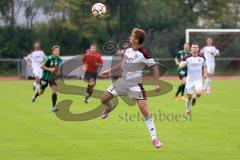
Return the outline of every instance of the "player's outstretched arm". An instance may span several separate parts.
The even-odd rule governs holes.
[[[121,69],[121,64],[118,64],[105,71],[101,73],[102,78],[103,77],[107,77],[111,72],[117,71]]]
[[[157,65],[156,64],[153,68],[154,74],[154,83],[155,85],[154,90],[157,92],[161,91],[160,90],[160,86],[159,73],[159,69]]]

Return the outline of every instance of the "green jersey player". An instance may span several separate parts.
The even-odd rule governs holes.
[[[187,67],[179,68],[178,66],[178,74],[181,81],[181,82],[175,95],[175,99],[179,100],[178,96],[181,91],[181,99],[184,100],[185,100],[184,94],[185,88],[186,79],[187,73]],[[189,55],[190,53],[190,47],[189,43],[185,43],[184,45],[184,49],[179,51],[177,54],[176,58],[175,59],[176,64],[179,66],[179,65],[183,59],[185,57]]]
[[[56,45],[52,47],[52,55],[51,55],[47,57],[46,58],[44,62],[41,66],[41,67],[43,70],[43,74],[41,80],[40,86],[40,90],[38,90],[32,98],[32,102],[34,102],[38,96],[43,94],[49,83],[49,85],[51,89],[52,95],[52,107],[53,105],[52,111],[55,112],[59,110],[56,108],[57,96],[57,84],[56,82],[57,76],[60,72],[59,71],[60,68],[62,63],[62,59],[59,58],[60,46]]]

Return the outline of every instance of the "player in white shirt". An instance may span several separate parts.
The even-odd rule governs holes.
[[[33,84],[35,89],[35,93],[36,92],[40,89],[40,83],[42,75],[43,70],[40,68],[42,67],[40,67],[43,62],[45,58],[45,53],[40,48],[40,43],[39,41],[35,41],[34,44],[34,50],[30,51],[30,53],[28,55],[26,59],[25,59],[28,64],[28,65],[31,69],[35,80]]]
[[[206,41],[207,44],[208,45],[201,49],[203,50],[200,51],[200,55],[201,53],[206,59],[207,69],[207,73],[204,85],[204,91],[209,94],[210,94],[211,90],[210,83],[211,85],[211,78],[213,75],[215,71],[215,56],[220,56],[219,51],[214,45],[213,47],[213,39],[210,37],[208,37]]]
[[[122,62],[111,68],[103,72],[101,76],[106,76],[115,71],[122,69],[122,77],[118,79],[115,83],[108,88],[102,96],[101,101],[106,107],[106,108],[102,115],[103,119],[107,118],[110,112],[115,108],[115,104],[110,100],[115,96],[122,96],[126,95],[131,99],[136,101],[143,116],[147,127],[151,136],[153,144],[156,148],[160,148],[161,144],[157,137],[156,132],[155,126],[153,121],[148,110],[148,107],[146,94],[142,84],[142,72],[144,67],[153,68],[154,70],[154,79],[155,85],[154,89],[156,92],[160,92],[159,79],[159,69],[151,55],[142,47],[145,37],[145,32],[140,29],[134,28],[130,37],[131,48],[126,49]]]
[[[188,71],[187,69],[186,88],[187,99],[186,108],[186,112],[187,114],[191,114],[191,105],[194,106],[196,102],[196,98],[201,96],[201,94],[203,90],[202,80],[203,76],[203,70],[205,76],[207,73],[207,68],[205,58],[201,55],[198,54],[199,50],[199,48],[198,44],[194,43],[193,43],[191,47],[191,54],[185,57],[183,61],[180,63],[180,67],[187,67]],[[204,67],[204,71],[203,69]]]

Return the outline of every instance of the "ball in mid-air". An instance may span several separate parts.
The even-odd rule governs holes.
[[[92,8],[92,14],[97,17],[101,17],[105,15],[106,13],[106,8],[104,4],[100,3],[97,3],[93,5]]]

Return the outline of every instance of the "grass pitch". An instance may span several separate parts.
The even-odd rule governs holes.
[[[61,160],[93,160],[97,159],[110,160],[119,160],[134,159],[141,160],[152,159],[184,160],[188,159],[201,160],[219,160],[234,159],[238,160],[240,156],[240,117],[239,94],[240,84],[238,80],[219,81],[212,82],[212,95],[204,95],[197,101],[197,105],[192,110],[192,115],[191,119],[183,116],[185,109],[185,103],[182,101],[175,101],[173,98],[177,85],[177,81],[168,81],[174,85],[174,90],[167,94],[159,97],[149,98],[150,111],[156,114],[157,118],[155,122],[158,136],[164,146],[160,150],[155,149],[151,143],[150,136],[143,121],[137,118],[139,111],[137,107],[128,106],[121,100],[118,107],[110,116],[106,121],[99,118],[90,121],[78,122],[69,122],[59,120],[51,110],[51,96],[49,90],[33,104],[31,102],[31,98],[33,94],[31,81],[0,81],[1,92],[0,99],[0,159],[13,160],[52,160],[56,159]],[[59,94],[58,100],[69,98],[74,100],[73,107],[70,109],[75,113],[92,109],[99,104],[99,100],[93,98],[89,104],[83,104],[83,96],[75,96]],[[104,90],[109,86],[110,81],[98,81],[96,88]],[[68,81],[68,84],[83,85],[83,81]],[[177,116],[181,117],[176,119],[170,116]]]

